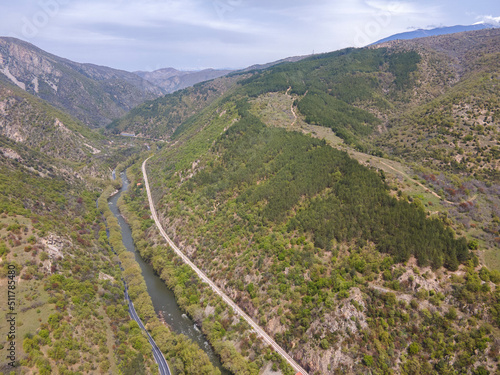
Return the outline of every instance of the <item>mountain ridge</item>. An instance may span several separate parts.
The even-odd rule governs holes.
[[[124,114],[133,107],[148,99],[153,99],[163,94],[162,90],[149,82],[132,73],[93,64],[83,64],[53,55],[27,42],[14,38],[0,37],[0,72],[2,76],[19,87],[69,113],[91,127],[101,127]]]
[[[190,71],[183,71],[170,67],[156,70],[151,72],[141,71],[135,71],[133,73],[163,89],[167,93],[171,93],[194,85],[201,82],[221,77],[231,73],[234,70],[224,69],[211,69],[213,68]]]
[[[422,38],[432,36],[444,35],[456,33],[461,32],[479,30],[493,28],[497,28],[500,26],[486,23],[477,23],[479,24],[467,25],[458,25],[452,26],[440,27],[429,29],[419,29],[395,34],[381,39],[373,43],[369,44],[369,46],[378,44],[394,40],[406,40],[418,38]]]
[[[498,347],[492,341],[500,324],[498,290],[500,275],[479,266],[480,249],[497,250],[493,233],[498,233],[498,183],[486,173],[474,180],[478,168],[464,172],[452,164],[455,148],[451,146],[441,163],[431,169],[430,160],[441,158],[432,149],[445,133],[444,143],[451,144],[464,135],[460,122],[452,125],[438,114],[449,105],[447,95],[461,93],[460,101],[474,93],[480,101],[489,100],[494,111],[498,70],[496,60],[500,31],[479,31],[466,34],[433,37],[422,44],[417,40],[391,42],[377,48],[347,49],[313,56],[298,62],[247,73],[213,100],[193,105],[191,116],[160,129],[168,143],[148,161],[149,177],[158,214],[168,233],[196,265],[206,273],[310,373],[382,373],[390,368],[400,374],[493,371],[498,367],[487,356]],[[467,123],[475,117],[476,125],[466,125],[471,134],[464,154],[498,144],[498,120],[476,115],[479,103],[470,103]],[[161,241],[151,228],[142,235],[144,255],[151,259],[157,273],[175,278],[168,262],[178,261],[153,246]],[[140,117],[147,119],[143,130],[159,131],[149,127],[161,121],[164,115],[180,109],[175,103],[165,111],[159,112],[160,101],[137,108],[136,116],[125,121],[140,129]],[[190,285],[178,288],[186,308],[203,323],[209,294],[197,293],[197,300],[189,301]],[[143,218],[149,218],[144,193],[137,190],[130,193],[130,204]],[[212,326],[205,327],[210,338],[235,337],[225,310],[219,312],[220,319],[227,322],[222,333]],[[487,340],[490,349],[470,350],[456,342],[457,335],[465,340]],[[373,144],[380,136],[400,133],[417,138],[410,142],[394,135],[393,144]],[[195,98],[208,87],[204,83],[176,95]],[[242,352],[251,361],[259,356],[259,347],[248,345]],[[132,167],[135,183],[142,183],[138,163]],[[466,325],[474,311],[484,312],[470,326]],[[437,345],[438,339],[447,348],[448,358]],[[136,227],[145,227],[148,219],[138,220]],[[410,147],[422,153],[411,159]],[[489,323],[496,328],[478,332]]]

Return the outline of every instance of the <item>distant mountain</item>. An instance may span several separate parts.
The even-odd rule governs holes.
[[[471,25],[459,25],[446,27],[442,27],[431,29],[420,29],[412,31],[395,34],[391,36],[384,38],[373,43],[371,45],[382,43],[394,40],[406,40],[425,37],[443,35],[450,34],[467,31],[482,30],[482,29],[497,28],[498,26],[491,24],[481,23]]]
[[[0,76],[28,92],[48,102],[72,115],[91,127],[102,127],[124,114],[130,109],[147,100],[155,98],[163,94],[162,89],[132,73],[101,66],[77,63],[48,53],[26,42],[14,38],[0,37]]]
[[[163,68],[152,72],[138,71],[134,73],[140,77],[161,88],[167,93],[171,93],[194,85],[197,83],[217,78],[228,74],[232,72],[232,70],[228,70],[206,69],[198,71],[181,71],[174,68]]]
[[[214,79],[233,73],[239,73],[266,69],[279,64],[289,62],[296,62],[308,57],[308,55],[296,56],[289,57],[272,62],[263,64],[255,64],[241,70],[217,69],[206,69],[198,71],[181,71],[171,67],[159,69],[152,72],[140,71],[133,72],[140,77],[161,88],[167,93],[171,93],[189,87],[193,86],[198,83]]]

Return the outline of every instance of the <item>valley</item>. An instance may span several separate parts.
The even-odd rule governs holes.
[[[500,357],[500,188],[499,173],[500,121],[498,100],[500,29],[487,29],[421,39],[388,41],[378,45],[295,58],[253,69],[228,72],[166,95],[153,80],[171,78],[168,71],[140,75],[62,59],[15,40],[1,37],[0,112],[0,253],[2,290],[7,286],[9,270],[16,269],[17,348],[15,368],[0,361],[0,372],[51,374],[140,374],[159,373],[147,335],[154,339],[172,374],[374,374],[497,374]],[[168,289],[181,319],[202,332],[187,336],[166,318],[153,289]],[[121,280],[125,281],[140,324],[131,319]],[[114,177],[126,172],[129,182],[119,197],[109,198],[122,186]],[[41,66],[26,64],[26,55],[43,62]],[[9,325],[0,323],[1,337],[7,337]],[[130,232],[124,243],[125,220]]]

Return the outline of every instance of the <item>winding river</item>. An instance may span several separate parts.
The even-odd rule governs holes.
[[[118,220],[121,230],[124,246],[135,255],[135,258],[140,267],[147,286],[148,293],[151,297],[153,304],[156,313],[162,315],[165,321],[174,332],[185,335],[198,344],[207,354],[210,360],[214,366],[220,369],[222,375],[230,375],[230,372],[224,369],[218,357],[200,330],[195,324],[179,307],[175,299],[174,293],[165,284],[155,273],[151,265],[147,264],[140,256],[135,247],[132,237],[130,228],[121,215],[117,206],[117,202],[122,193],[127,190],[129,183],[125,173],[121,172],[120,176],[122,180],[122,187],[119,192],[107,201],[111,210]]]

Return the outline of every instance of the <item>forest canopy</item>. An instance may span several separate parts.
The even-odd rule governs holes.
[[[440,220],[427,218],[425,212],[416,205],[390,196],[386,185],[377,173],[362,166],[344,152],[328,147],[324,141],[280,129],[266,127],[260,120],[248,112],[248,105],[244,100],[237,104],[241,119],[221,136],[214,146],[213,151],[220,155],[220,159],[194,177],[193,182],[210,199],[214,199],[219,195],[225,195],[230,191],[241,191],[236,203],[246,206],[260,206],[260,219],[277,222],[287,221],[289,231],[298,229],[311,233],[317,248],[330,249],[333,240],[341,242],[356,240],[370,241],[376,244],[378,250],[392,255],[398,261],[407,261],[411,255],[416,257],[420,265],[445,266],[452,270],[457,269],[459,263],[467,260],[469,255],[465,238],[455,239],[452,231],[446,228]],[[191,181],[186,187],[194,190]]]

